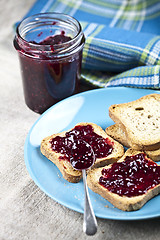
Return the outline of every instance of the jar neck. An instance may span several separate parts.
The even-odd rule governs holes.
[[[69,16],[64,14],[50,13],[45,13],[43,14],[37,14],[25,19],[21,22],[17,28],[14,43],[15,48],[22,54],[33,58],[44,59],[56,58],[57,59],[70,56],[78,52],[83,48],[85,40],[80,24],[77,20]],[[43,28],[49,32],[48,28],[51,29],[56,30],[54,34],[55,36],[58,31],[59,25],[61,30],[62,29],[70,36],[70,40],[66,42],[52,45],[53,44],[40,44],[30,37],[35,34],[36,31],[43,31]],[[39,35],[41,34],[37,34],[37,36]],[[49,31],[52,32],[52,30]]]

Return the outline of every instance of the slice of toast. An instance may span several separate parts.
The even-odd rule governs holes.
[[[160,186],[159,181],[157,185],[153,186],[150,188],[144,193],[132,196],[128,196],[125,194],[121,195],[117,193],[112,192],[103,186],[99,183],[99,180],[102,176],[102,170],[105,171],[102,169],[110,169],[116,167],[114,163],[102,168],[92,169],[87,176],[87,182],[90,189],[96,193],[101,195],[102,197],[106,199],[116,207],[124,211],[132,211],[140,209],[144,204],[156,195],[160,194]],[[126,157],[129,156],[135,156],[140,153],[143,153],[136,150],[130,149],[128,149],[124,155],[117,163],[120,163],[126,161]],[[131,182],[129,182],[128,178],[124,177],[123,181],[128,181],[125,183],[127,187],[131,187]],[[152,164],[158,166],[156,163],[149,159],[144,155],[147,160]],[[113,183],[112,187],[117,187],[117,182],[112,179],[112,183]],[[127,170],[124,166],[124,171],[126,175]],[[160,168],[158,174],[159,178],[160,178]],[[150,177],[148,173],[144,176]],[[133,170],[130,174],[131,174],[133,178]],[[141,179],[142,183],[144,179]],[[144,186],[147,183],[145,182]],[[154,171],[153,169],[153,173],[154,175]],[[143,178],[143,174],[142,177]]]
[[[115,125],[111,125],[105,129],[105,130],[107,134],[108,135],[120,143],[124,146],[128,148],[130,148],[130,147],[127,140],[125,132],[123,131],[119,124],[113,124]]]
[[[105,130],[108,135],[117,141],[124,146],[128,148],[132,147],[130,146],[129,146],[125,133],[122,129],[120,125],[116,124],[112,125],[106,128],[106,130]],[[154,161],[160,161],[160,149],[156,149],[158,150],[147,151],[147,150],[144,151],[148,157]],[[143,149],[138,149],[141,150]]]
[[[109,115],[114,122],[120,125],[126,136],[128,144],[134,149],[153,150],[157,150],[160,146],[160,94],[151,94],[140,98],[140,99],[128,103],[116,104],[109,106]]]
[[[65,137],[67,133],[74,129],[77,126],[84,126],[91,125],[93,129],[94,132],[105,139],[111,144],[113,148],[111,153],[108,156],[104,157],[96,158],[96,160],[92,168],[97,167],[101,167],[116,161],[124,154],[124,149],[122,145],[107,135],[105,131],[99,126],[93,123],[80,123],[76,125],[75,126],[75,127],[67,131],[62,132],[60,133],[54,134],[45,138],[42,140],[40,150],[41,148],[41,153],[54,163],[59,169],[63,176],[67,181],[72,182],[74,183],[79,182],[82,177],[82,172],[74,169],[68,159],[66,159],[65,155],[56,151],[52,150],[51,145],[51,140],[56,137],[58,136],[63,137]]]

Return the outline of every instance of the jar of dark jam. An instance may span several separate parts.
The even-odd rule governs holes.
[[[77,20],[68,15],[57,13],[44,13],[31,16],[25,19],[18,25],[14,41],[14,45],[19,55],[23,85],[25,101],[29,108],[38,113],[42,113],[52,105],[61,100],[78,92],[78,84],[80,79],[80,75],[82,58],[82,53],[85,40],[80,24]]]

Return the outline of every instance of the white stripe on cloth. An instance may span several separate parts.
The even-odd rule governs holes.
[[[149,86],[153,85],[152,78],[150,82],[148,81],[148,77],[136,77],[132,76],[134,77],[121,78],[110,81],[104,85],[106,86],[104,87],[111,86],[116,86],[120,85],[125,84],[132,86],[140,86],[142,85]],[[155,83],[155,87],[157,84],[158,83]]]
[[[148,16],[152,14],[158,13],[160,10],[160,2],[157,3],[147,9],[146,10],[146,16]],[[129,18],[130,18],[135,15],[135,11],[124,11],[124,17]],[[136,11],[136,16],[139,17],[141,16],[142,11],[140,10],[138,11]]]
[[[112,17],[116,14],[117,10],[118,9],[105,8],[104,6],[100,6],[91,4],[84,1],[83,2],[82,6],[86,9],[86,11],[89,9],[91,13],[92,11],[97,13],[96,15],[100,14],[107,15],[105,16],[110,15]],[[93,16],[94,18],[94,13]]]
[[[69,14],[70,16],[74,16],[74,15],[77,11],[78,9],[79,11],[79,6],[82,4],[83,0],[77,0],[75,4],[73,9],[71,10]]]
[[[160,40],[158,41],[156,45],[158,46],[156,50],[154,51],[152,50],[151,54],[150,51],[147,49],[145,49],[135,46],[123,43],[119,43],[112,41],[102,39],[98,38],[95,39],[98,40],[98,41],[104,43],[102,42],[111,43],[113,45],[117,45],[118,43],[118,46],[122,46],[128,48],[130,48],[141,51],[141,53],[144,52],[150,55],[151,56],[153,57],[151,58],[158,59],[160,58],[160,56],[158,56],[156,55],[160,53]],[[146,62],[146,65],[153,65],[151,64],[152,60],[148,58],[148,62]]]
[[[149,65],[154,65],[154,63],[158,60],[160,60],[160,39],[155,45],[150,53],[146,64]]]
[[[101,49],[97,47],[94,47],[90,46],[90,54],[92,54],[96,56],[101,56],[99,57],[104,58],[104,62],[106,58],[106,55],[115,59],[116,56],[119,60],[121,59],[128,60],[132,57],[133,60],[133,56],[131,55],[124,55],[123,51],[122,53],[120,52],[116,52],[112,50],[108,49]]]
[[[143,9],[141,13],[142,14],[141,21],[140,21],[138,26],[137,27],[136,31],[139,32],[140,32],[143,25],[146,13],[146,1],[143,1]]]
[[[65,12],[63,11],[67,8],[65,7],[69,7],[67,5],[63,3],[59,3],[58,6],[53,10],[56,12]]]
[[[117,13],[110,24],[109,27],[114,27],[119,19],[120,19],[121,15],[122,15],[127,4],[127,1],[125,0],[126,1],[122,1],[122,5],[121,6],[117,12]]]
[[[132,25],[135,21],[136,13],[136,6],[139,1],[140,0],[135,0],[134,2],[134,6],[132,8],[133,13],[129,18],[127,21],[126,19],[123,25],[123,29],[128,30],[130,30],[132,26]]]
[[[50,1],[47,1],[45,5],[43,7],[40,12],[43,13],[47,12],[49,9],[51,5],[54,1],[52,0],[48,0]]]
[[[159,84],[159,74],[157,74],[157,70],[160,69],[159,65],[157,65],[156,67],[155,65],[155,70],[154,75],[155,73],[154,78],[154,86],[160,85]]]
[[[93,32],[96,28],[98,24],[94,23],[92,23],[88,25],[86,29],[84,29],[84,32],[83,30],[85,37],[87,37],[91,34],[93,33]]]
[[[95,37],[96,41],[98,42],[98,41],[103,43],[101,44],[105,43],[109,43],[113,45],[118,46],[116,45],[126,47],[130,49],[131,48],[136,50],[140,50],[142,53],[144,50],[145,49],[136,46],[124,43],[121,43],[109,40],[103,39],[102,39]]]

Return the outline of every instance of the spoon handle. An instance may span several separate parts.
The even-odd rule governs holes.
[[[82,170],[84,186],[85,196],[84,214],[83,229],[83,231],[88,235],[94,235],[97,231],[97,221],[92,207],[88,191],[87,183],[86,178],[86,170]]]

